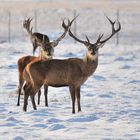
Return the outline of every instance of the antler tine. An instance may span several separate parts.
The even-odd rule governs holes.
[[[32,19],[30,16],[29,20],[29,24],[32,20]]]
[[[29,28],[28,27],[30,24],[30,19],[29,17],[26,21],[25,19],[23,23],[25,28]]]
[[[32,18],[28,18],[27,20],[27,24],[29,27],[32,20]]]
[[[99,34],[99,36],[96,43],[99,43],[104,34]]]
[[[28,23],[30,20],[30,18],[28,18],[27,21]]]
[[[68,29],[70,22],[68,18],[68,25],[66,25],[64,21],[65,21],[66,18],[64,18],[62,23],[62,27],[66,30],[68,30]]]
[[[28,24],[30,20],[30,19],[29,17],[26,21]]]
[[[87,35],[85,35],[88,42],[89,43],[90,43],[89,39]]]
[[[73,18],[70,23],[70,27],[71,26],[73,22],[79,15],[79,14]]]
[[[120,20],[116,20],[118,21],[118,29],[116,31],[120,30],[121,29],[121,25],[119,21]]]
[[[112,25],[114,25],[116,21],[116,19],[114,22],[112,21],[111,20],[107,15],[106,17]]]
[[[66,25],[64,21],[65,19],[63,21],[62,25],[64,29],[68,29],[72,24],[75,19],[80,15],[78,13],[78,15],[74,17],[71,21],[68,19],[67,18],[68,22],[68,25]]]
[[[31,36],[32,32],[33,27],[30,27],[30,22],[31,24],[32,18],[30,16],[29,18],[23,21],[23,26]]]
[[[102,44],[109,40],[113,35],[120,31],[121,27],[121,25],[119,21],[118,20],[119,25],[118,29],[115,29],[114,25],[116,21],[112,22],[106,15],[107,20],[108,19],[112,26],[112,33],[109,37],[104,40],[101,41],[101,39],[103,35],[99,37],[98,41],[99,39],[98,43],[101,43]]]
[[[68,21],[68,25],[70,28],[71,24],[71,23],[69,19],[67,19]]]
[[[64,21],[65,21],[66,18],[63,19],[62,26],[65,30],[69,30],[67,29],[72,25],[73,21],[80,15],[78,15],[71,20],[71,22],[67,17],[68,23],[68,25],[66,25]]]
[[[109,19],[110,18],[106,16],[106,17],[109,21],[111,23],[112,27],[112,33],[116,32],[115,31],[114,25],[116,21],[116,19],[114,22],[110,20],[112,19]]]

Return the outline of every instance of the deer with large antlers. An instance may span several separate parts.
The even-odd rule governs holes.
[[[80,88],[81,86],[88,78],[90,76],[94,73],[98,65],[98,52],[101,47],[103,47],[106,42],[121,29],[121,25],[119,21],[118,20],[119,25],[117,29],[116,30],[114,26],[115,22],[113,22],[107,17],[112,26],[112,32],[110,36],[103,40],[101,40],[103,36],[104,35],[99,35],[98,39],[97,39],[96,43],[92,44],[89,40],[87,36],[86,37],[87,40],[85,41],[79,39],[75,36],[73,34],[69,28],[69,35],[77,41],[85,45],[88,51],[83,59],[75,58],[63,59],[65,60],[54,59],[47,61],[43,61],[43,62],[39,60],[28,65],[27,66],[24,71],[24,76],[26,83],[23,88],[24,90],[24,102],[23,111],[27,111],[28,98],[30,95],[33,107],[36,111],[36,105],[34,99],[35,94],[40,88],[43,84],[54,87],[59,87],[68,86],[70,91],[72,102],[72,113],[75,113],[75,100],[77,99],[78,108],[78,112],[81,111],[80,98]]]
[[[23,26],[26,30],[30,37],[31,43],[32,41],[33,49],[33,56],[37,48],[38,47],[42,47],[42,41],[45,41],[46,43],[50,41],[48,36],[47,35],[36,32],[33,33],[32,31],[33,27],[30,27],[30,25],[32,20],[33,19],[29,18],[28,19],[23,21]]]
[[[54,47],[56,47],[59,43],[66,35],[66,34],[72,23],[75,19],[75,18],[70,22],[68,19],[68,25],[66,25],[63,19],[62,26],[64,29],[64,31],[60,37],[59,37],[55,40],[51,42],[47,42],[43,40],[41,43],[41,48],[44,50],[42,51],[43,53],[41,57],[41,60],[40,59],[40,57],[30,56],[25,56],[19,59],[18,62],[18,74],[19,82],[18,95],[18,99],[17,106],[21,105],[20,104],[20,97],[22,88],[24,81],[23,72],[26,66],[31,62],[39,60],[42,61],[46,61],[47,60],[52,59],[54,51]],[[45,101],[45,106],[48,106],[48,98],[47,100],[48,86],[46,85],[44,85],[44,89]],[[38,105],[40,102],[40,98],[41,92],[39,89],[38,96],[39,94],[38,99]]]

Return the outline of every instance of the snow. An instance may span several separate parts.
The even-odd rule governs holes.
[[[82,112],[78,113],[76,108],[76,114],[71,113],[72,109],[71,100],[68,88],[67,87],[61,88],[55,88],[49,87],[49,107],[45,107],[44,96],[41,96],[41,104],[37,106],[37,110],[33,110],[30,100],[29,99],[28,112],[22,112],[23,100],[23,96],[21,99],[21,106],[16,106],[17,102],[17,96],[16,92],[18,84],[17,61],[21,56],[32,54],[32,47],[30,42],[12,42],[11,44],[7,43],[0,44],[0,53],[1,51],[0,60],[1,60],[0,67],[0,78],[1,76],[0,85],[0,140],[6,139],[7,140],[75,140],[79,139],[83,140],[104,139],[140,139],[140,71],[139,54],[140,50],[139,46],[128,46],[122,45],[116,46],[113,44],[107,44],[102,48],[100,49],[99,56],[99,64],[96,71],[86,82],[81,88],[81,102]],[[55,50],[55,54],[54,58],[62,59],[72,57],[77,57],[82,58],[86,52],[86,48],[79,43],[75,44],[66,41],[66,43],[61,43]]]
[[[140,140],[140,66],[139,27],[139,0],[131,1],[125,0],[121,1],[109,0],[107,3],[105,0],[99,1],[91,0],[85,1],[81,0],[77,1],[74,0],[70,1],[60,0],[61,2],[54,0],[50,0],[51,3],[42,3],[37,4],[30,0],[31,4],[24,2],[18,4],[17,1],[11,3],[6,0],[2,0],[6,2],[0,3],[1,11],[1,40],[3,40],[2,36],[7,37],[8,22],[7,9],[11,11],[12,17],[11,35],[12,33],[11,43],[1,43],[0,46],[0,140],[81,140],[96,140],[100,139],[105,140],[119,139],[130,140]],[[99,64],[96,72],[81,86],[81,104],[82,112],[78,113],[76,104],[76,114],[72,114],[72,107],[70,95],[68,87],[58,88],[49,87],[48,95],[49,101],[49,107],[45,107],[44,94],[41,95],[41,104],[37,106],[37,110],[34,111],[30,99],[27,112],[22,112],[23,102],[23,95],[21,98],[21,106],[16,106],[17,102],[17,92],[18,80],[17,61],[20,57],[32,54],[32,46],[27,35],[21,25],[23,19],[33,15],[35,9],[38,10],[38,25],[41,25],[38,30],[43,33],[47,33],[52,40],[62,33],[60,22],[60,20],[66,16],[72,19],[73,15],[73,9],[76,9],[80,15],[77,21],[77,35],[83,39],[86,33],[93,43],[99,33],[105,33],[105,36],[109,34],[111,30],[109,24],[103,15],[108,15],[113,20],[116,16],[116,9],[120,9],[120,21],[122,25],[122,29],[120,33],[120,45],[116,46],[116,37],[113,37],[99,52]],[[63,59],[73,57],[82,58],[86,52],[86,48],[82,45],[78,43],[74,44],[72,39],[67,35],[65,39],[60,42],[59,47],[55,47],[55,53],[54,58]],[[39,55],[37,51],[35,55]]]

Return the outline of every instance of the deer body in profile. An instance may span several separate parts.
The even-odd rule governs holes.
[[[41,43],[41,47],[43,50],[43,56],[39,57],[31,56],[27,56],[21,57],[18,61],[18,74],[19,82],[18,95],[18,99],[17,106],[21,105],[20,104],[20,100],[21,90],[24,83],[24,79],[23,72],[26,66],[30,63],[38,60],[43,61],[47,60],[52,59],[54,51],[54,47],[56,47],[59,43],[66,35],[66,34],[72,23],[75,19],[75,18],[71,21],[72,22],[68,21],[68,25],[66,25],[63,19],[62,26],[64,28],[64,32],[55,40],[51,42],[46,42],[44,39]],[[48,92],[48,86],[44,84],[44,88],[45,102],[45,106],[48,106],[48,100],[47,96]],[[38,105],[40,102],[40,98],[41,92],[39,89],[38,96],[39,94],[38,99]]]
[[[49,86],[58,87],[68,86],[70,91],[72,102],[72,113],[75,113],[75,100],[77,99],[78,108],[78,112],[81,111],[80,98],[80,88],[81,86],[88,78],[90,76],[94,73],[98,65],[98,51],[105,43],[107,41],[115,34],[119,31],[120,31],[121,27],[120,22],[117,30],[115,30],[114,26],[115,22],[112,22],[108,17],[108,19],[112,25],[112,33],[107,39],[103,40],[100,39],[104,36],[100,34],[96,42],[97,43],[91,44],[87,36],[86,37],[87,41],[83,41],[74,36],[70,29],[69,30],[69,35],[77,41],[83,44],[87,47],[88,51],[83,59],[75,58],[71,58],[62,60],[56,59],[41,62],[40,60],[34,62],[29,64],[24,71],[24,76],[26,83],[24,87],[24,103],[23,110],[26,111],[27,109],[27,104],[29,95],[31,98],[32,104],[34,109],[36,109],[35,100],[34,102],[34,97],[36,93],[40,88],[43,84],[45,84]]]

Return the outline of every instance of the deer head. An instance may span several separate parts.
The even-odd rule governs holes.
[[[65,22],[65,18],[62,23],[62,27],[64,28],[64,31],[60,37],[59,37],[55,40],[51,42],[46,42],[43,38],[42,44],[42,48],[45,53],[46,51],[46,56],[50,57],[53,56],[54,51],[54,47],[56,47],[61,40],[66,36],[66,34],[68,31],[73,22],[77,17],[78,16],[74,17],[71,21],[68,19],[68,23],[66,26]]]
[[[114,35],[121,30],[121,25],[119,21],[118,22],[118,27],[116,30],[114,26],[116,22],[117,21],[112,22],[106,15],[106,17],[109,21],[111,24],[112,28],[112,32],[110,36],[103,40],[101,40],[104,34],[99,35],[99,36],[97,40],[94,44],[90,43],[90,41],[88,37],[86,35],[86,41],[83,41],[79,39],[75,36],[73,34],[70,29],[69,27],[69,35],[77,41],[83,44],[88,48],[88,52],[92,55],[95,55],[98,51],[98,49],[103,47],[106,42],[111,38],[114,36],[112,35]]]
[[[40,51],[41,55],[42,58],[52,59],[54,53],[54,49],[51,44],[46,42],[44,35],[43,34],[43,39],[41,45],[41,53]]]

